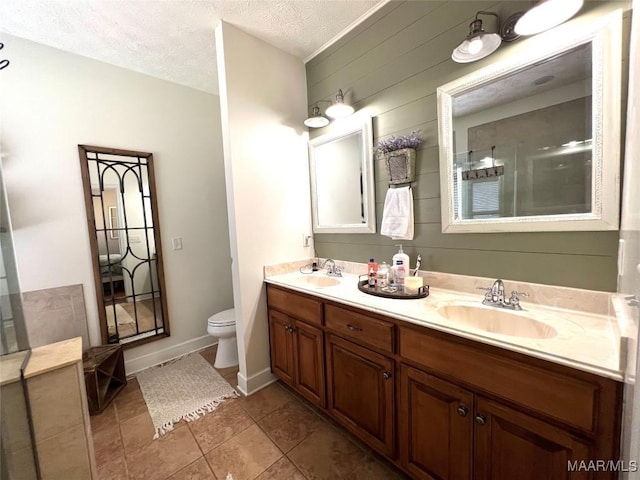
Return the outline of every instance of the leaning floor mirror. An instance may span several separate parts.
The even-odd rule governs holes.
[[[618,226],[619,204],[622,38],[622,13],[617,11],[595,20],[572,22],[514,45],[505,59],[442,86],[437,89],[442,203],[442,229],[443,233],[593,230],[616,230]]]
[[[149,153],[80,145],[79,152],[94,273],[94,277],[103,344],[119,343],[128,346],[143,343],[170,335],[167,307],[153,165],[153,155]]]

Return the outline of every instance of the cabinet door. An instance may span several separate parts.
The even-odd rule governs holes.
[[[269,310],[269,317],[270,349],[272,372],[282,380],[291,385],[295,385],[294,341],[295,329],[294,324],[294,320],[282,313],[274,310]]]
[[[580,439],[564,430],[495,402],[477,396],[475,420],[475,471],[477,480],[536,480],[583,479],[592,478],[593,473],[584,471],[569,471],[569,462],[593,459],[593,453],[588,442]]]
[[[295,324],[296,330],[294,351],[295,353],[294,358],[296,362],[296,382],[299,393],[315,404],[324,408],[326,404],[325,393],[324,356],[323,333],[321,329],[306,324],[297,320]]]
[[[374,448],[393,458],[394,434],[394,381],[393,377],[394,363],[392,359],[330,334],[327,337],[327,383],[328,395],[327,408],[334,418],[357,436]]]
[[[473,434],[473,394],[452,384],[402,364],[400,374],[400,408],[399,443],[401,463],[415,479],[442,480],[468,480],[472,478]]]

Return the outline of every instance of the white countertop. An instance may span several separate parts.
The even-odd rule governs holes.
[[[442,316],[437,310],[445,305],[456,304],[491,309],[496,308],[481,305],[484,296],[431,287],[429,297],[420,299],[391,299],[370,295],[357,290],[358,275],[344,274],[336,286],[318,287],[301,283],[300,278],[310,276],[297,272],[272,275],[265,277],[266,282],[315,296],[388,316],[397,319],[532,356],[616,380],[624,380],[621,364],[621,346],[620,332],[615,319],[606,315],[597,314],[527,303],[525,298],[521,303],[523,312],[508,311],[514,315],[526,316],[551,326],[557,331],[557,335],[547,339],[531,338],[490,333],[461,325]],[[313,276],[325,276],[324,272],[315,272]]]

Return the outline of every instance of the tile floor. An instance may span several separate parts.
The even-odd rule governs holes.
[[[225,480],[229,472],[235,480],[303,480],[309,479],[398,480],[407,478],[390,466],[377,459],[366,447],[314,411],[312,407],[277,382],[251,396],[228,400],[217,409],[196,421],[177,423],[173,431],[156,440],[152,440],[154,429],[137,381],[133,378],[101,415],[91,416],[91,421],[99,480]],[[235,387],[237,368],[217,370]],[[201,352],[204,358],[213,363],[217,347],[212,347]]]

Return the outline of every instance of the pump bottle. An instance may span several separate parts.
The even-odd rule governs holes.
[[[401,286],[405,285],[404,284],[404,278],[407,274],[409,266],[409,256],[403,252],[402,244],[398,245],[399,249],[398,253],[395,254],[392,259],[392,268],[394,269],[395,279],[395,283]]]

